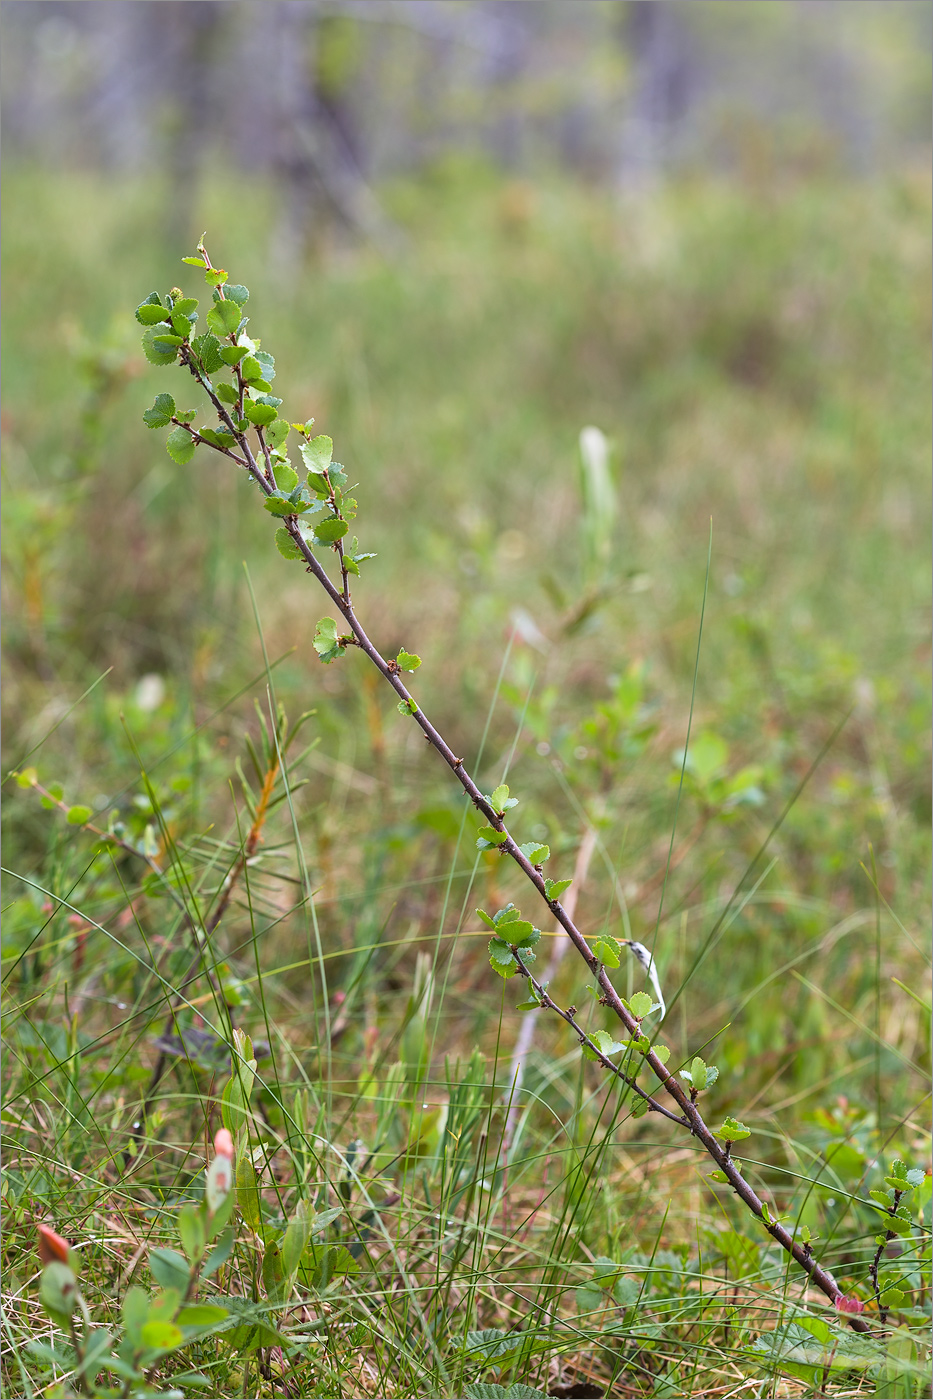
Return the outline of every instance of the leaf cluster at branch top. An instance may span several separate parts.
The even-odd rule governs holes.
[[[884,1177],[886,1190],[872,1189],[869,1193],[876,1209],[884,1213],[886,1226],[889,1231],[899,1236],[907,1236],[912,1228],[911,1214],[902,1203],[903,1198],[922,1184],[926,1174],[921,1168],[909,1169],[901,1159],[895,1159],[889,1174]],[[876,1237],[877,1244],[887,1242],[883,1234]]]
[[[523,962],[533,961],[535,956],[532,950],[541,937],[540,930],[521,918],[520,911],[514,904],[510,903],[492,916],[479,908],[474,912],[496,935],[488,944],[490,966],[503,978],[511,978],[519,969],[512,949],[521,949]]]
[[[182,362],[213,400],[218,420],[196,430],[190,426],[196,411],[179,412],[171,394],[160,394],[143,418],[149,428],[174,426],[166,441],[167,452],[178,465],[188,464],[201,444],[227,454],[255,474],[259,463],[272,490],[264,504],[269,513],[280,518],[299,517],[328,508],[330,513],[311,527],[302,522],[298,528],[306,545],[338,551],[343,575],[360,575],[360,564],[375,554],[362,550],[355,536],[348,549],[342,545],[357,510],[357,500],[346,494],[347,472],[333,460],[333,441],[325,434],[312,435],[313,420],[293,425],[278,415],[282,400],[270,393],[275,375],[275,358],[245,333],[249,319],[242,314],[250,293],[245,286],[230,283],[225,270],[212,268],[203,246],[197,256],[182,260],[202,269],[213,294],[203,334],[194,336],[199,302],[174,288],[163,296],[154,291],[136,309],[136,320],[144,327],[143,348],[149,362],[160,367]],[[293,427],[304,440],[300,448],[308,479],[302,484],[288,457],[287,439]],[[302,558],[302,551],[290,531],[277,530],[275,540],[279,552],[289,559]],[[245,435],[254,430],[259,438],[259,451],[245,449]]]

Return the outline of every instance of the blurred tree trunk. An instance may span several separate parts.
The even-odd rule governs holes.
[[[213,0],[187,0],[161,6],[163,24],[167,23],[171,57],[165,68],[171,84],[172,106],[168,132],[167,166],[173,194],[169,206],[170,233],[173,243],[186,245],[197,237],[200,230],[193,228],[191,211],[197,191],[197,180],[206,152],[214,137],[213,114],[215,107],[212,78],[221,68],[219,50],[228,7]]]
[[[628,190],[652,183],[661,173],[669,155],[672,139],[688,112],[695,84],[691,48],[679,7],[671,0],[630,0],[623,12],[622,38],[632,69],[630,95],[623,123],[618,178],[621,189]]]
[[[521,167],[524,142],[524,117],[520,102],[510,96],[526,71],[531,55],[530,12],[523,0],[482,0],[472,7],[478,24],[477,45],[481,51],[482,82],[487,90],[484,100],[492,115],[486,133],[486,139],[499,165],[513,171]]]

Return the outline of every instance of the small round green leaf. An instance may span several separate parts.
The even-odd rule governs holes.
[[[89,821],[92,815],[92,809],[85,805],[76,804],[69,808],[66,819],[69,824],[78,826],[83,825]]]
[[[274,407],[245,398],[243,407],[246,418],[256,427],[264,427],[274,422],[277,416],[277,411]]]
[[[287,461],[275,463],[275,475],[277,486],[287,493],[291,492],[298,483],[298,474]]]
[[[180,465],[186,465],[194,455],[197,445],[191,435],[186,428],[179,426],[173,430],[166,440],[166,449],[171,458]]]
[[[183,1344],[184,1336],[180,1328],[171,1322],[163,1320],[155,1320],[144,1323],[141,1329],[140,1338],[142,1346],[148,1349],[171,1350]]]
[[[224,301],[215,302],[207,314],[207,325],[217,336],[225,336],[235,333],[242,318],[240,309],[234,301]]]
[[[145,332],[142,341],[143,350],[148,362],[157,366],[166,366],[175,362],[177,358],[177,338],[168,338],[160,334],[156,327],[152,327]]]
[[[349,527],[347,522],[336,517],[331,517],[315,523],[314,534],[315,542],[321,544],[332,544],[341,539],[347,534]]]
[[[267,497],[263,502],[264,509],[276,516],[283,518],[297,513],[296,505],[283,494],[277,493]]]
[[[135,315],[138,322],[143,325],[149,327],[154,326],[166,321],[171,314],[165,307],[144,303],[136,309]]]
[[[176,405],[172,395],[165,393],[157,395],[151,408],[143,414],[143,421],[151,428],[157,428],[166,426],[171,422],[176,410]]]
[[[653,1004],[652,998],[645,992],[640,992],[633,995],[627,1003],[633,1015],[639,1020],[648,1015],[652,1008]]]
[[[302,444],[301,451],[305,464],[309,471],[321,472],[329,467],[332,459],[333,443],[330,437],[322,434],[317,436],[309,442]]]

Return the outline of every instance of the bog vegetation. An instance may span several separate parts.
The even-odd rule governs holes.
[[[928,187],[905,175],[878,190],[823,178],[758,189],[688,181],[619,209],[593,191],[504,181],[481,166],[450,163],[388,196],[409,241],[393,258],[325,256],[285,282],[264,258],[269,203],[216,186],[203,214],[212,234],[183,265],[162,263],[153,235],[159,192],[74,177],[68,207],[87,201],[107,235],[87,244],[41,180],[15,175],[36,222],[8,233],[9,335],[5,422],[6,631],[3,1390],[12,1395],[583,1396],[925,1394],[929,1383],[929,997],[925,935],[929,856],[926,451]]]

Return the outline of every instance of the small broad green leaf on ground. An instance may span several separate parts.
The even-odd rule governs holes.
[[[481,828],[477,838],[477,849],[484,850],[503,844],[507,839],[507,833],[488,826]]]
[[[257,1233],[261,1229],[262,1223],[259,1188],[257,1175],[247,1149],[239,1153],[235,1171],[236,1187],[236,1202],[243,1220]]]
[[[226,284],[224,288],[224,296],[226,300],[231,300],[241,307],[245,305],[249,298],[249,292],[247,288],[240,284]]]
[[[135,315],[138,322],[143,325],[149,327],[157,325],[169,319],[170,313],[168,309],[160,304],[157,293],[152,293],[150,297],[136,308]]]
[[[149,1259],[151,1275],[161,1287],[177,1289],[184,1296],[190,1282],[190,1270],[188,1262],[177,1250],[157,1248],[150,1251]]]
[[[200,1269],[200,1275],[202,1279],[209,1277],[226,1262],[232,1252],[235,1236],[235,1228],[231,1225],[219,1238],[204,1263]],[[232,1191],[229,1198],[232,1207],[233,1197]]]
[[[403,649],[400,649],[396,658],[396,662],[400,670],[406,672],[412,672],[421,666],[421,658],[415,654],[409,653]]]
[[[315,1213],[311,1227],[313,1234],[318,1234],[341,1215],[344,1214],[344,1206],[338,1206],[329,1208]]]
[[[684,750],[679,750],[672,755],[672,762],[676,768],[685,767],[687,773],[694,777],[701,786],[705,785],[725,768],[728,760],[728,746],[722,738],[712,733],[706,732],[697,736],[691,741],[684,760]]]
[[[332,460],[333,444],[331,437],[322,434],[301,445],[301,451],[305,464],[309,471],[322,472],[328,468]]]
[[[62,1326],[67,1328],[77,1304],[78,1291],[77,1280],[73,1271],[66,1264],[54,1259],[44,1267],[40,1280],[40,1300],[47,1313]]]
[[[284,517],[296,514],[296,506],[287,495],[278,490],[265,498],[262,506],[270,513],[278,517]]]
[[[633,995],[626,1003],[635,1018],[640,1020],[650,1013],[654,1004],[651,997],[647,993],[639,992]]]
[[[613,1289],[613,1295],[617,1303],[623,1307],[632,1307],[637,1303],[641,1295],[641,1285],[637,1279],[631,1277],[623,1276],[617,1280]]]
[[[550,850],[548,845],[536,842],[523,843],[519,848],[533,866],[542,864],[549,859],[550,854]]]
[[[170,1350],[182,1345],[184,1341],[184,1335],[179,1327],[175,1323],[165,1320],[155,1320],[144,1323],[141,1329],[140,1337],[141,1345],[147,1349]]]
[[[158,328],[152,327],[146,331],[142,339],[142,345],[147,361],[156,366],[166,366],[175,362],[178,354],[177,345],[182,342],[176,337],[170,339],[164,334],[160,334]]]
[[[225,1320],[229,1315],[229,1310],[219,1305],[199,1303],[201,1304],[186,1304],[179,1312],[175,1318],[179,1326],[201,1329],[212,1326]]]
[[[723,1141],[732,1142],[743,1140],[751,1135],[751,1130],[732,1116],[727,1116],[719,1129],[715,1132],[715,1136]]]
[[[303,557],[301,550],[287,529],[280,527],[275,534],[275,543],[278,550],[285,559],[298,559]]]
[[[275,477],[278,488],[286,492],[290,493],[298,483],[298,475],[288,462],[281,462],[276,464],[275,469]]]
[[[467,1400],[501,1400],[536,1400],[547,1400],[546,1393],[521,1383],[515,1383],[506,1387],[495,1383],[477,1383],[465,1387],[463,1392]]]
[[[603,1290],[593,1282],[579,1286],[575,1291],[575,1300],[579,1311],[587,1313],[595,1311],[606,1306],[608,1300]]]
[[[285,1300],[289,1287],[287,1282],[281,1255],[281,1248],[278,1242],[269,1240],[266,1244],[262,1263],[262,1279],[264,1292],[270,1302],[282,1304]]]
[[[417,711],[417,707],[416,702],[412,699],[398,701],[397,708],[400,714],[410,716],[414,715]]]
[[[243,406],[244,413],[248,421],[255,426],[264,427],[274,422],[278,414],[274,407],[256,402],[250,399],[245,399]]]
[[[490,929],[495,929],[496,925],[493,919],[484,911],[476,908],[475,913]]]
[[[224,361],[221,356],[221,344],[215,335],[206,333],[192,340],[192,348],[197,356],[205,373],[211,374],[224,367]]]
[[[235,333],[242,319],[239,307],[234,301],[224,301],[215,302],[207,314],[207,325],[215,334],[221,337]]]
[[[572,879],[566,879],[557,881],[545,878],[545,890],[547,898],[552,901],[557,900],[562,893],[573,883]]]
[[[166,426],[172,419],[176,411],[176,405],[172,395],[165,393],[157,395],[151,408],[143,414],[143,421],[151,428],[158,428]]]
[[[316,543],[326,545],[335,543],[346,535],[349,527],[346,521],[333,516],[314,523],[314,538]]]
[[[503,1331],[499,1329],[468,1330],[466,1341],[465,1350],[474,1359],[488,1365],[518,1350],[526,1339],[520,1333]]]
[[[517,969],[510,946],[501,939],[495,938],[489,941],[488,949],[490,964],[499,975],[508,978],[514,975]]]
[[[282,1265],[286,1277],[293,1276],[297,1269],[302,1255],[310,1239],[314,1224],[315,1212],[307,1201],[298,1201],[293,1219],[289,1222],[282,1239]]]
[[[133,1285],[127,1291],[122,1302],[122,1316],[123,1324],[127,1334],[134,1345],[138,1345],[138,1340],[142,1326],[148,1316],[149,1304],[149,1296],[145,1289],[137,1285]]]
[[[193,1264],[203,1253],[205,1242],[205,1233],[201,1211],[190,1202],[180,1209],[178,1220],[178,1235],[187,1260]]]
[[[171,458],[180,465],[186,465],[194,456],[197,445],[189,432],[183,427],[179,426],[173,430],[166,440],[166,449]]]
[[[67,813],[66,819],[69,824],[74,825],[83,825],[90,820],[92,814],[92,810],[89,806],[77,804],[70,807]]]
[[[596,943],[594,947],[595,956],[606,966],[614,969],[620,967],[621,955],[621,947],[616,939],[608,935],[603,935]]]

